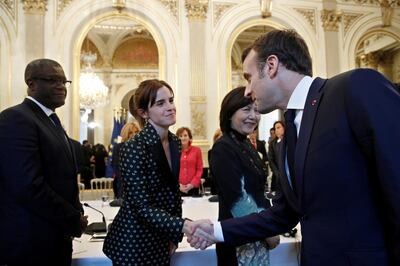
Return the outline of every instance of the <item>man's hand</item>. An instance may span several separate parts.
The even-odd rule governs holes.
[[[270,248],[270,250],[275,248],[276,247],[280,244],[280,236],[278,235],[276,236],[270,237],[265,239],[266,244],[267,242],[268,248],[269,250]]]
[[[197,220],[199,221],[192,222],[192,230],[194,233],[190,236],[188,236],[187,240],[190,244],[193,247],[197,249],[202,249],[203,250],[209,246],[217,242],[214,236],[214,230],[212,222],[209,220]]]
[[[80,219],[80,224],[81,232],[83,233],[87,227],[88,223],[88,217],[87,215],[83,216],[82,213]]]

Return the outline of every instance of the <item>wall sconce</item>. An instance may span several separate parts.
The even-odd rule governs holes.
[[[125,8],[126,8],[126,0],[112,0],[112,6],[118,10],[118,12],[120,12],[121,14],[121,10]]]
[[[260,0],[260,4],[261,16],[264,18],[269,17],[271,16],[272,6],[272,0]]]

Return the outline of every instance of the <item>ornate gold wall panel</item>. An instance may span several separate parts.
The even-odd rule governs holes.
[[[23,4],[23,10],[28,14],[39,14],[44,15],[47,10],[47,5],[48,1],[46,0],[22,0]]]
[[[190,22],[191,21],[195,21],[196,20],[203,21],[207,18],[206,17],[208,10],[208,0],[185,0],[185,5],[187,12],[187,16]]]
[[[213,25],[215,26],[218,22],[219,20],[225,12],[235,5],[235,3],[215,3],[214,1],[213,6]]]
[[[168,10],[173,16],[178,24],[179,24],[179,4],[178,0],[159,0]]]
[[[316,18],[316,13],[315,9],[299,8],[294,8],[294,10],[295,10],[299,13],[304,17],[305,17],[308,22],[314,31],[315,33],[316,31],[316,26],[315,22]]]
[[[66,7],[70,5],[74,0],[57,0],[57,18],[59,17]]]
[[[350,28],[357,20],[363,16],[363,15],[364,14],[360,13],[344,12],[342,18],[343,26],[344,30],[344,34],[348,33],[347,32]]]
[[[322,26],[325,31],[338,31],[339,23],[341,22],[342,16],[342,12],[335,10],[327,10],[325,9],[321,11],[321,14]]]

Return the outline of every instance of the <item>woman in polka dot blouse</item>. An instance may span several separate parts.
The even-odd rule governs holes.
[[[123,194],[123,204],[115,218],[106,237],[103,248],[104,253],[111,259],[114,265],[169,265],[171,256],[182,239],[184,233],[191,233],[191,222],[180,217],[182,213],[181,200],[178,181],[180,165],[180,143],[177,137],[167,129],[176,122],[176,109],[174,103],[174,95],[172,89],[166,82],[154,79],[143,81],[137,89],[130,106],[130,110],[143,128],[135,137],[127,141],[120,151],[121,159],[120,166],[124,189]]]

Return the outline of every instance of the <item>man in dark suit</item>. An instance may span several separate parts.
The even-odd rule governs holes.
[[[311,59],[305,41],[293,30],[275,30],[257,39],[244,61],[244,76],[248,82],[246,93],[256,98],[260,112],[265,113],[278,109],[286,110],[284,147],[280,161],[280,182],[282,194],[274,200],[274,206],[266,211],[241,218],[227,220],[212,225],[202,221],[198,227],[214,236],[207,238],[205,233],[203,238],[192,237],[192,246],[203,248],[212,241],[222,241],[235,246],[269,237],[287,231],[300,222],[302,233],[301,266],[316,265],[333,266],[342,265],[400,265],[400,158],[399,154],[400,140],[400,96],[393,84],[376,71],[368,69],[358,69],[346,72],[329,79],[312,78]]]
[[[82,208],[78,198],[77,173],[76,161],[71,144],[54,111],[65,103],[68,81],[61,66],[55,61],[47,59],[38,59],[29,63],[25,70],[25,81],[28,86],[27,97],[22,103],[7,109],[0,113],[0,234],[0,265],[71,265],[72,251],[72,238],[80,236],[87,224],[87,217],[82,215]]]

